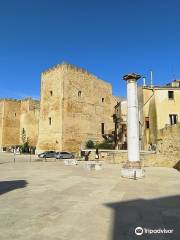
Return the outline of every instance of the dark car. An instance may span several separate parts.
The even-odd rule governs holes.
[[[41,158],[56,158],[56,152],[54,151],[47,151],[45,152],[44,152],[40,154],[38,154],[38,157]]]
[[[70,153],[66,152],[57,152],[56,155],[56,159],[70,159],[74,158],[74,155]]]

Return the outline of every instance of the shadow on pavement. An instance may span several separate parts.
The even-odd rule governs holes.
[[[105,206],[112,208],[114,212],[114,221],[112,227],[113,227],[112,231],[112,240],[158,240],[180,240],[180,195],[176,196],[153,199],[152,200],[138,199],[128,201],[112,203],[105,204]],[[173,230],[173,233],[146,233],[145,229],[149,229],[154,230],[156,229],[160,231],[164,229],[169,230]],[[144,230],[142,235],[136,235],[135,232],[136,227],[140,227]],[[139,232],[143,231],[140,228]]]
[[[23,180],[15,180],[13,181],[1,181],[0,184],[0,195],[1,195],[8,192],[16,189],[23,188],[27,186],[27,181]]]

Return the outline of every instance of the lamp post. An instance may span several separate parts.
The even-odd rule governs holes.
[[[142,77],[138,74],[132,73],[124,76],[123,77],[123,81],[124,79],[127,83],[127,133],[128,153],[128,160],[126,164],[122,167],[121,173],[122,177],[132,178],[136,179],[137,178],[142,178],[144,175],[144,171],[141,167],[140,157],[139,138],[139,117],[138,108],[137,87],[137,80]]]

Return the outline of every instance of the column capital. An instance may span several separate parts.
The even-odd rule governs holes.
[[[131,74],[127,74],[123,76],[123,80],[128,81],[136,81],[141,78],[141,75],[134,73],[129,73]]]

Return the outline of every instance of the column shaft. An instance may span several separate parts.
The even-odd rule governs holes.
[[[127,102],[128,112],[128,128],[127,132],[128,142],[128,160],[132,162],[136,161],[134,162],[140,161],[139,150],[139,123],[138,108],[137,89],[137,83],[136,81],[128,80],[127,83],[127,98],[128,104]]]

